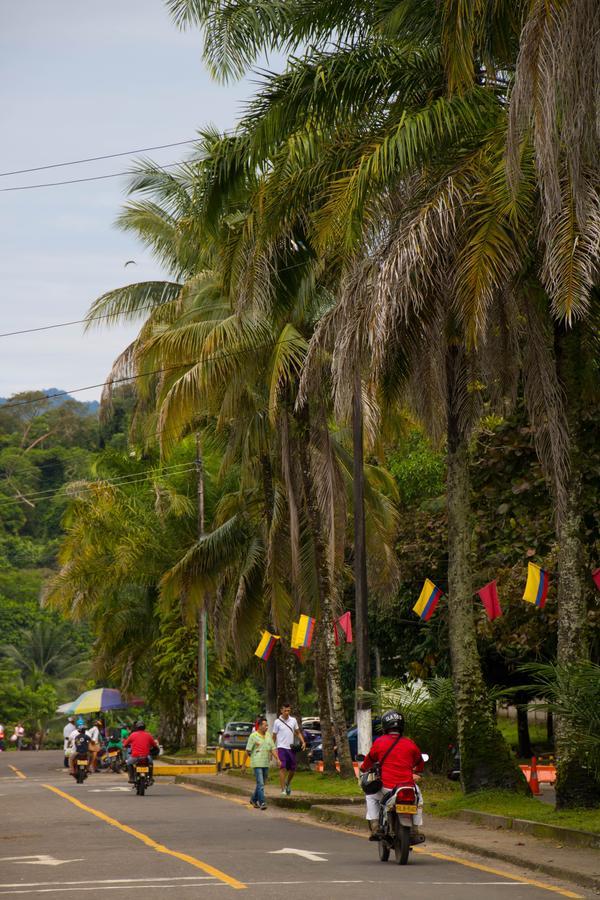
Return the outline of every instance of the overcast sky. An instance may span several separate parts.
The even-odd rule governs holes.
[[[200,33],[178,31],[168,17],[163,0],[104,0],[98,4],[75,0],[0,0],[0,173],[8,171],[195,138],[198,128],[210,123],[224,129],[233,126],[252,87],[248,81],[224,87],[212,81],[202,65]],[[117,230],[113,224],[124,198],[125,177],[95,182],[0,193],[0,333],[83,318],[91,302],[105,291],[129,282],[161,277],[160,269],[132,237]],[[67,390],[104,381],[114,358],[135,334],[135,328],[99,329],[85,336],[78,325],[30,335],[0,339],[0,397],[24,390],[56,387]],[[125,171],[129,160],[115,159],[0,179],[0,188]],[[152,152],[153,159],[164,164],[184,158],[186,147]],[[76,395],[81,400],[98,398],[100,388]],[[123,267],[132,258],[138,265]]]

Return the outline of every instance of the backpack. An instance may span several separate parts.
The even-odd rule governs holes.
[[[88,752],[88,748],[90,741],[90,737],[85,733],[81,734],[81,733],[76,736],[74,740],[74,745],[75,749],[78,754],[85,754]]]

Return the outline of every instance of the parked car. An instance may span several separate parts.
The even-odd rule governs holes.
[[[355,761],[358,751],[358,728],[354,726],[348,730],[348,740],[352,760]],[[322,741],[318,741],[309,747],[308,755],[309,763],[321,762],[323,758]],[[373,719],[372,724],[372,736],[373,740],[382,733],[381,730],[380,718],[378,717]]]
[[[226,749],[244,749],[250,735],[254,729],[254,723],[248,722],[231,721],[226,724],[224,729],[219,738],[219,745]]]

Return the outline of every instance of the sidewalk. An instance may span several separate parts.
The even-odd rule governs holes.
[[[592,889],[600,894],[600,851],[594,848],[566,846],[555,841],[520,832],[447,818],[436,817],[428,813],[425,806],[423,831],[430,840],[458,850],[506,862],[533,872],[541,873]],[[354,830],[367,830],[367,824],[364,815],[364,800],[362,796],[355,798],[330,798],[294,791],[290,798],[282,797],[278,785],[265,785],[265,792],[269,804],[292,810],[303,810],[320,822],[334,824]],[[253,783],[249,780],[222,775],[185,775],[176,777],[176,781],[217,793],[249,797]]]

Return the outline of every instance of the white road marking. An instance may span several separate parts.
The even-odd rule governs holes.
[[[0,861],[12,862],[16,864],[39,865],[56,866],[80,861],[84,861],[83,858],[64,860],[60,860],[48,855],[37,855],[10,857],[1,858]]]
[[[73,881],[51,881],[28,883],[0,884],[0,888],[21,887],[38,887],[61,886],[112,884],[124,884],[152,882],[196,881],[201,880],[214,880],[215,876],[201,875],[196,876],[149,876],[145,878],[127,878],[105,879],[100,880],[96,879]]]
[[[79,886],[66,888],[62,887],[42,888],[34,888],[23,890],[16,890],[12,889],[8,891],[0,890],[0,895],[36,894],[85,891],[135,890],[138,889],[148,890],[153,888],[162,890],[169,889],[178,889],[206,887],[228,887],[227,883],[215,881],[210,883],[176,884],[158,884],[95,886],[85,887]]]
[[[281,850],[275,851],[268,851],[271,855],[284,854],[289,854],[296,855],[311,861],[320,862],[328,861],[327,858],[323,858],[323,853],[316,852],[293,848],[282,848]]]
[[[125,786],[114,786],[112,787],[108,787],[92,789],[87,790],[89,793],[110,792],[131,792],[131,787]]]

